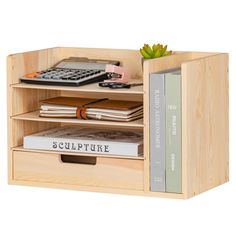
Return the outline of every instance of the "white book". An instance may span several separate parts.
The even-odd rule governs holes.
[[[143,133],[140,131],[130,131],[108,130],[80,128],[75,126],[66,126],[58,128],[52,129],[24,137],[24,148],[29,149],[49,150],[56,151],[61,151],[83,153],[99,154],[112,155],[135,156],[140,156],[143,152]]]

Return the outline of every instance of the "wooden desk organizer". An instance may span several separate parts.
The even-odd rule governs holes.
[[[228,181],[228,148],[229,144],[228,135],[228,55],[224,53],[180,52],[170,56],[145,61],[142,67],[142,61],[139,51],[132,50],[79,48],[54,48],[11,55],[8,58],[8,108],[9,152],[9,184],[15,184],[74,189],[91,191],[132,194],[176,198],[188,198],[224,183]],[[182,194],[150,192],[149,168],[149,73],[177,67],[181,67],[182,71]],[[51,151],[25,150],[22,146],[24,136],[30,134],[47,129],[64,125],[68,123],[81,126],[109,128],[144,129],[144,157],[133,158],[114,156],[107,157],[102,155],[95,156],[87,154],[88,159],[96,158],[96,165],[87,165],[63,162],[64,158],[69,153],[60,153]],[[143,80],[144,87],[134,87],[130,89],[114,90],[107,88],[99,88],[96,83],[80,87],[68,87],[33,85],[20,83],[19,78],[24,74],[45,69],[50,67],[60,60],[70,56],[75,56],[118,60],[129,69],[132,79]],[[144,119],[126,123],[91,120],[61,119],[42,118],[38,116],[39,101],[48,98],[54,97],[59,95],[96,98],[105,97],[116,99],[144,101]],[[80,155],[70,153],[70,159],[76,158]]]

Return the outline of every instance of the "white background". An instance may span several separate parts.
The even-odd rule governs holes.
[[[139,235],[236,235],[235,223],[236,201],[235,132],[236,69],[236,44],[235,29],[236,15],[234,1],[220,1],[200,0],[196,1],[184,0],[173,1],[169,0],[121,1],[101,0],[97,1],[85,0],[48,1],[18,0],[0,0],[0,7],[0,118],[0,235],[20,235],[25,236],[32,235],[36,236],[41,235]],[[231,182],[186,201],[132,196],[49,189],[7,185],[7,162],[6,95],[6,56],[11,53],[58,46],[121,48],[139,49],[143,43],[155,43],[158,42],[168,44],[171,49],[182,51],[217,51],[230,53],[230,174]]]

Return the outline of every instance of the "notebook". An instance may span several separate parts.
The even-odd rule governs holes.
[[[128,101],[124,101],[104,99],[89,99],[85,98],[63,97],[57,97],[41,101],[42,104],[40,110],[40,117],[65,118],[69,118],[90,119],[94,119],[116,121],[124,121],[126,122],[142,118],[143,116],[143,107],[142,102]]]

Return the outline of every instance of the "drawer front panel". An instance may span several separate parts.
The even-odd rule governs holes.
[[[83,161],[87,158],[81,157],[82,162],[73,163],[63,162],[64,159],[69,160],[74,158],[61,158],[61,155],[18,151],[14,151],[14,179],[17,180],[63,184],[66,184],[82,186],[91,186],[100,187],[117,188],[128,189],[143,190],[143,160],[122,159],[110,158],[103,158],[97,157],[94,164],[94,158],[88,161]]]

